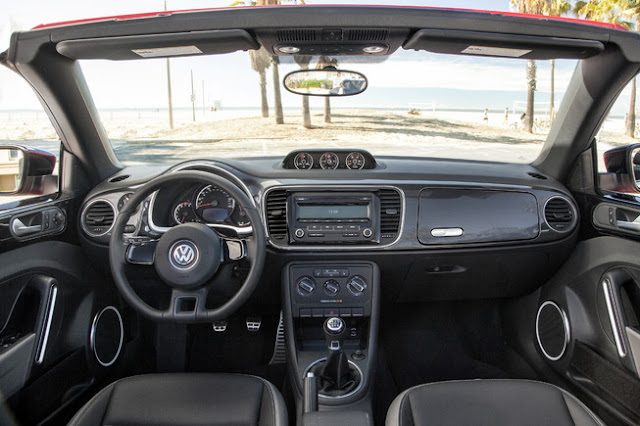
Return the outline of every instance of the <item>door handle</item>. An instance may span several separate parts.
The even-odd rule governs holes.
[[[616,224],[619,228],[633,231],[640,232],[640,223],[638,222],[625,221],[621,220],[616,220]]]
[[[19,218],[15,218],[12,223],[11,227],[13,233],[17,236],[25,236],[37,233],[42,230],[42,225],[25,225]]]

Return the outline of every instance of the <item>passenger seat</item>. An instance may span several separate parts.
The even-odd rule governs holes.
[[[434,383],[416,386],[403,392],[394,400],[389,409],[386,420],[386,426],[438,425],[442,426],[453,425],[457,426],[470,425],[496,425],[538,426],[542,425],[569,426],[604,426],[603,422],[581,402],[569,393],[555,386],[540,382],[521,380],[466,380]]]

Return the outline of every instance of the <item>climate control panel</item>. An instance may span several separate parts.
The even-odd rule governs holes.
[[[350,317],[369,316],[371,308],[371,291],[376,275],[374,271],[375,265],[369,262],[338,262],[334,263],[329,262],[291,263],[286,270],[293,317],[311,317],[346,316]]]

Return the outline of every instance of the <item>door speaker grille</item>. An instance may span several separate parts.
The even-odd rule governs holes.
[[[570,332],[569,323],[566,314],[561,310],[557,304],[551,301],[547,301],[542,304],[538,310],[536,321],[536,331],[538,343],[543,353],[549,360],[554,361],[558,360],[564,355],[569,340]]]

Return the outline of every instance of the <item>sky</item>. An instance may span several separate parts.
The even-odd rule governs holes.
[[[435,102],[442,107],[503,109],[512,105],[515,99],[525,100],[525,61],[466,57],[407,52],[402,52],[401,56],[379,65],[359,64],[341,64],[345,68],[363,72],[370,80],[370,89],[356,97],[339,99],[335,102],[336,106],[350,107],[358,104],[403,107],[412,102]],[[175,96],[174,107],[190,107],[191,83],[190,75],[193,71],[197,104],[220,102],[224,105],[238,107],[259,104],[259,90],[256,73],[250,70],[248,55],[243,52],[222,57],[205,57],[172,59],[172,88]],[[163,107],[166,103],[166,77],[164,59],[120,62],[100,61],[85,61],[81,64],[98,108],[146,108]],[[0,17],[0,51],[8,47],[10,33],[17,30],[25,30],[40,24],[92,17],[157,11],[164,8],[164,0],[112,0],[101,2],[70,0],[28,0],[20,2],[13,1],[3,8],[3,13]],[[0,69],[0,110],[33,108],[38,106],[33,95],[22,81],[5,69]],[[364,4],[406,4],[423,6],[510,11],[509,0],[425,0],[421,1],[363,0]],[[231,0],[167,0],[167,9],[172,10],[227,6]],[[557,103],[575,67],[574,60],[558,63],[556,70]],[[548,101],[549,79],[548,62],[539,61],[538,101]],[[297,106],[301,102],[297,96],[283,92],[284,106]],[[352,4],[358,2],[337,0],[323,1],[307,0],[306,4]],[[297,66],[282,64],[280,72],[282,77]],[[407,69],[420,71],[407,74]]]

